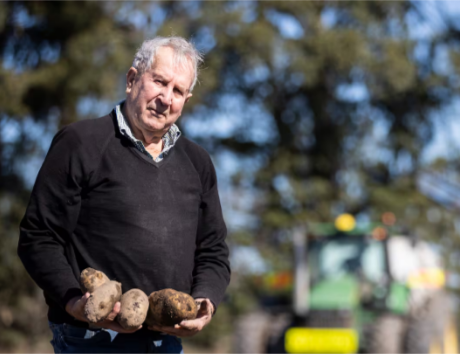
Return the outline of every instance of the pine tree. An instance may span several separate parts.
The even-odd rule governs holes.
[[[30,193],[30,186],[49,146],[50,140],[58,128],[82,117],[81,108],[82,103],[103,100],[113,101],[119,92],[122,75],[129,67],[136,46],[141,39],[130,23],[116,19],[123,5],[118,3],[76,2],[1,2],[0,9],[0,151],[2,161],[0,168],[0,348],[31,351],[31,346],[44,335],[48,336],[46,310],[42,294],[26,273],[16,254],[19,227]]]

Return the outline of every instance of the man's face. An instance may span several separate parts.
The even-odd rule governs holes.
[[[153,66],[140,77],[136,77],[137,71],[135,68],[131,68],[127,74],[126,103],[126,112],[134,125],[143,132],[155,133],[154,135],[160,137],[164,135],[180,116],[184,105],[192,95],[188,92],[192,83],[194,74],[192,66],[189,62],[184,66],[175,64],[173,50],[168,47],[160,47],[157,51]]]

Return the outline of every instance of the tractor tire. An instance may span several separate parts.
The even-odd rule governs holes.
[[[365,333],[364,344],[365,353],[402,353],[405,328],[405,323],[404,319],[396,315],[386,314],[377,318],[373,325],[370,326]]]
[[[285,313],[278,313],[280,314],[273,315],[271,321],[268,331],[269,331],[269,335],[267,349],[267,353],[285,353],[285,334],[288,328],[292,326],[293,319],[291,314]]]
[[[449,319],[449,298],[443,291],[433,296],[423,309],[411,316],[408,321],[408,326],[405,341],[405,353],[444,353],[446,349],[445,337],[445,333],[448,329]]]
[[[267,351],[268,342],[270,333],[269,332],[271,318],[270,314],[267,313],[261,312],[256,312],[250,313],[242,317],[236,322],[234,332],[234,344],[233,349],[234,353],[266,353]]]

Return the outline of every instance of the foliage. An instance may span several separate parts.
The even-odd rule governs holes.
[[[445,110],[458,93],[459,31],[454,18],[444,13],[442,29],[422,33],[423,28],[434,26],[422,4],[415,2],[338,1],[220,2],[188,1],[155,3],[49,2],[0,2],[0,153],[2,157],[0,168],[0,332],[31,333],[30,321],[36,309],[25,304],[39,295],[15,255],[17,229],[30,193],[29,176],[40,163],[57,128],[78,119],[97,116],[97,104],[122,99],[123,77],[136,47],[146,35],[158,34],[191,37],[206,56],[200,80],[181,123],[183,130],[213,153],[220,168],[219,156],[230,156],[237,166],[225,180],[232,183],[229,203],[252,217],[251,222],[237,228],[231,225],[230,245],[256,246],[272,270],[290,268],[292,247],[289,229],[300,223],[326,222],[345,210],[371,221],[390,209],[409,231],[442,244],[453,271],[458,268],[459,237],[454,225],[457,221],[455,206],[450,209],[420,192],[417,177],[427,169],[458,180],[455,154],[427,165],[424,152],[432,140],[435,125],[445,122]],[[215,327],[207,329],[212,337],[224,333],[235,314],[255,305],[253,290],[237,271],[230,286],[228,302],[217,315]],[[0,336],[0,347],[7,342]]]
[[[248,209],[259,221],[252,225],[253,242],[262,249],[269,261],[284,251],[287,258],[292,239],[285,232],[295,224],[329,221],[342,212],[348,212],[372,220],[378,219],[383,212],[391,210],[410,232],[443,244],[450,250],[456,250],[455,213],[434,201],[432,195],[424,195],[417,186],[418,175],[434,169],[427,162],[423,154],[432,140],[435,124],[442,124],[445,118],[444,109],[452,103],[458,92],[459,74],[455,63],[459,55],[458,32],[454,19],[441,11],[442,29],[437,30],[423,5],[409,2],[235,2],[195,4],[194,16],[188,16],[190,9],[182,3],[169,3],[167,20],[162,28],[167,32],[169,28],[177,29],[179,34],[196,34],[197,43],[207,51],[202,81],[195,94],[195,119],[210,122],[222,115],[233,121],[231,134],[217,136],[211,141],[207,132],[197,132],[197,139],[215,152],[230,151],[242,161],[250,156],[257,168],[245,170],[244,164],[235,177],[232,193],[240,188],[255,196]],[[419,35],[423,26],[433,27],[429,34]],[[429,213],[441,215],[436,220],[426,217]],[[203,33],[207,33],[207,41],[199,37]],[[452,160],[445,164],[453,170]]]
[[[106,6],[93,2],[2,2],[0,6],[0,93],[0,153],[2,157],[0,168],[0,216],[1,220],[0,237],[0,331],[0,347],[15,347],[26,338],[30,345],[47,332],[46,309],[42,295],[26,273],[16,254],[19,223],[24,213],[30,191],[26,182],[32,178],[27,175],[36,160],[41,163],[50,141],[47,136],[53,136],[58,127],[79,119],[78,107],[83,98],[114,99],[119,88],[121,75],[129,64],[139,39],[130,25],[114,20],[119,5]]]
[[[390,211],[396,214],[399,226],[440,246],[449,269],[455,273],[460,270],[457,256],[459,251],[458,205],[449,205],[419,186],[419,180],[425,173],[435,173],[445,177],[435,182],[437,188],[449,194],[446,180],[452,180],[457,197],[459,181],[455,150],[442,163],[427,161],[425,153],[433,139],[436,126],[447,126],[446,109],[455,101],[459,86],[459,30],[454,17],[430,5],[413,2],[352,2],[334,1],[322,2],[305,1],[301,2],[209,2],[190,5],[174,2],[166,7],[168,16],[159,33],[168,34],[172,27],[179,35],[194,35],[195,41],[206,53],[206,64],[202,71],[201,83],[194,94],[195,105],[183,122],[185,128],[200,126],[214,127],[214,134],[204,129],[191,129],[198,141],[217,156],[233,156],[236,165],[228,205],[252,215],[255,222],[231,229],[235,237],[229,239],[236,245],[242,242],[256,246],[270,270],[284,270],[292,266],[292,226],[313,222],[330,222],[340,213],[348,212],[358,216],[359,220],[378,221],[383,212]],[[244,297],[242,311],[254,306],[246,283],[240,277],[229,290],[235,300]],[[440,24],[429,16],[437,13]],[[226,132],[218,128],[221,124],[229,127]]]

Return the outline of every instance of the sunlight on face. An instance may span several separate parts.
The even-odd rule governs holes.
[[[159,137],[163,136],[168,130],[177,120],[181,114],[184,105],[192,95],[188,92],[194,77],[193,67],[189,61],[184,65],[179,65],[174,59],[174,54],[173,49],[166,47],[162,47],[158,49],[153,66],[138,78],[136,68],[131,68],[127,74],[126,103],[126,111],[131,122],[140,130]]]

